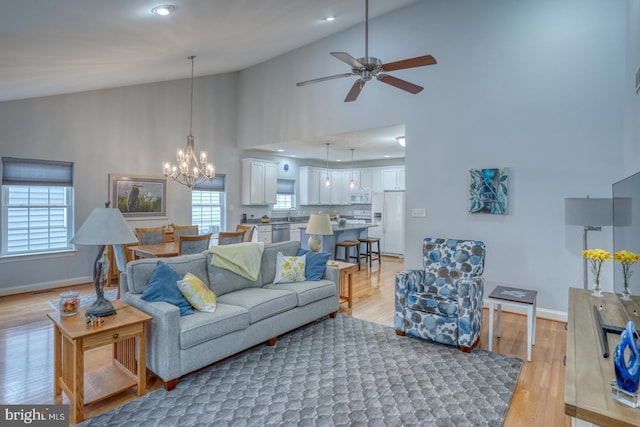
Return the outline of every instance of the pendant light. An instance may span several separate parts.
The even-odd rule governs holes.
[[[351,148],[351,177],[350,184],[349,184],[351,189],[355,188],[355,182],[353,177],[354,169],[354,150],[356,149]]]
[[[174,165],[169,162],[164,162],[163,167],[163,175],[170,178],[177,183],[187,186],[190,190],[196,185],[213,179],[215,175],[215,166],[211,163],[207,163],[207,152],[202,150],[197,158],[194,148],[194,137],[192,134],[193,108],[194,61],[195,56],[189,56],[188,59],[191,60],[191,92],[190,115],[190,130],[187,139],[187,145],[186,149],[177,149],[177,164]]]
[[[329,187],[331,184],[329,176],[329,170],[328,166],[329,162],[329,147],[330,143],[328,142],[324,144],[326,144],[326,173],[325,186]]]

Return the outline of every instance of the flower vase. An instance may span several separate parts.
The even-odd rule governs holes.
[[[592,295],[596,297],[602,297],[602,290],[600,287],[599,280],[596,280],[594,286],[592,290]]]
[[[629,289],[629,286],[628,281],[624,281],[624,288],[622,292],[621,293],[621,299],[627,301],[631,300],[631,293]]]

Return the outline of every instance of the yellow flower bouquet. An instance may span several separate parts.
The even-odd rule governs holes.
[[[635,253],[624,250],[615,252],[614,257],[615,261],[621,263],[623,270],[623,275],[624,289],[622,293],[622,299],[629,300],[631,294],[629,290],[629,279],[631,276],[632,271],[630,269],[631,265],[639,261],[640,261],[640,254]]]
[[[600,296],[602,292],[600,288],[600,275],[602,263],[611,259],[611,253],[607,251],[600,249],[590,249],[582,251],[582,256],[588,260],[591,265],[591,269],[594,275],[594,283],[593,296]]]

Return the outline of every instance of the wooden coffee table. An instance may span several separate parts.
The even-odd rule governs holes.
[[[117,314],[105,317],[102,326],[86,326],[85,313],[88,307],[81,308],[78,314],[73,316],[61,316],[59,311],[47,313],[54,326],[54,392],[57,396],[63,391],[68,395],[75,412],[75,422],[79,424],[84,418],[84,406],[104,399],[132,387],[137,386],[137,396],[146,394],[146,324],[152,317],[121,301],[112,301]],[[111,344],[113,351],[112,363],[88,373],[84,372],[84,353],[89,350]]]

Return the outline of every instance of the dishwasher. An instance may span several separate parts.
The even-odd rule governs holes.
[[[273,243],[285,241],[290,241],[290,224],[272,224],[272,241]]]

